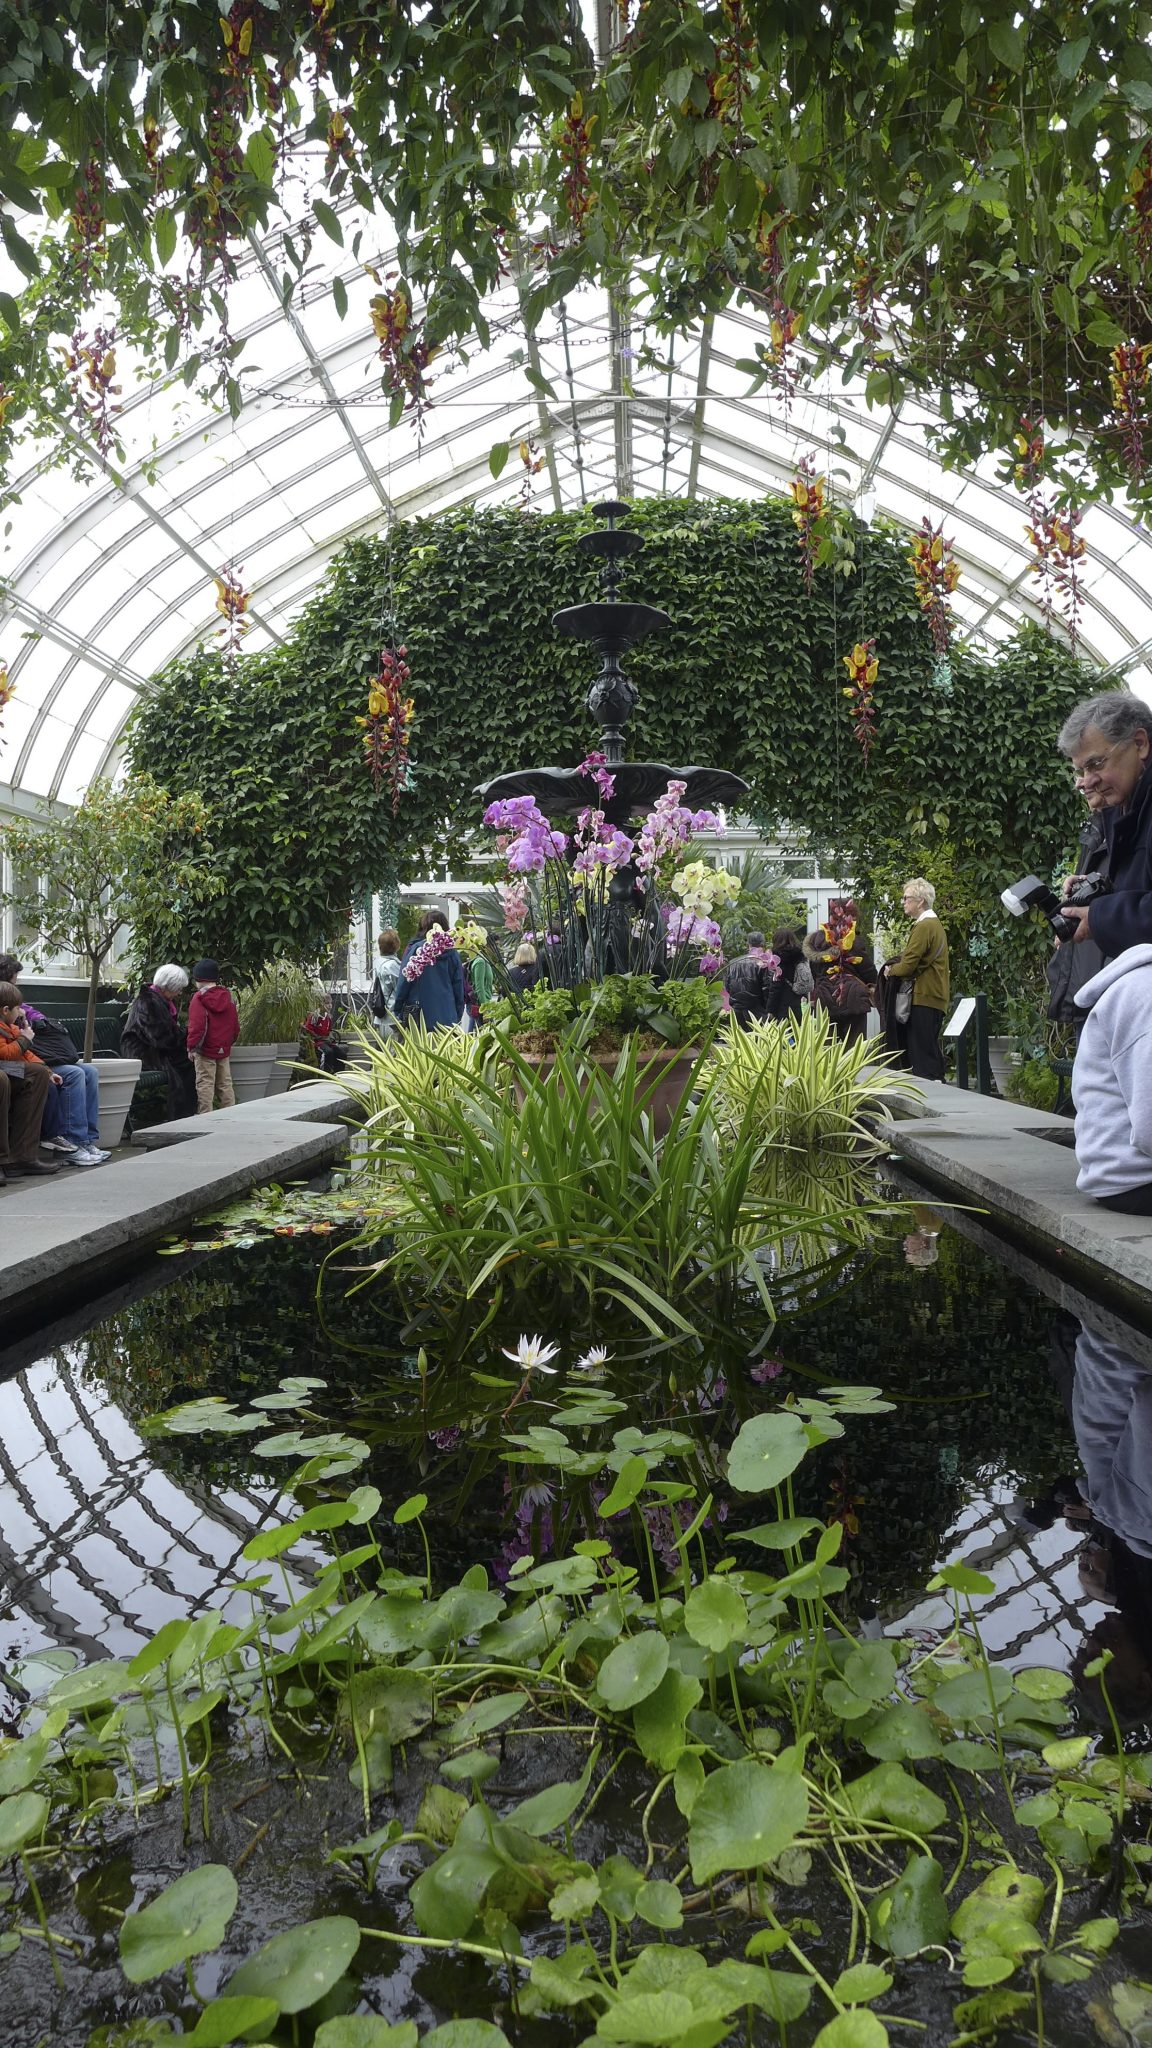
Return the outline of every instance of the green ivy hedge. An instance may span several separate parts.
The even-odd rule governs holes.
[[[131,759],[174,791],[199,789],[213,812],[213,838],[228,866],[226,896],[193,933],[174,920],[150,940],[175,957],[208,949],[246,975],[271,956],[305,960],[341,931],[351,901],[392,873],[407,878],[460,855],[479,818],[472,785],[514,765],[577,761],[595,737],[582,700],[597,663],[588,646],[557,637],[549,624],[556,607],[597,595],[594,569],[575,553],[576,538],[594,523],[589,512],[541,515],[517,510],[464,511],[347,545],[280,650],[241,658],[231,675],[206,651],[167,669],[135,715]],[[1003,880],[1032,868],[1046,873],[1075,835],[1076,803],[1053,749],[1058,724],[1092,679],[1062,647],[1028,629],[992,664],[958,652],[951,697],[933,687],[930,636],[917,606],[905,535],[857,527],[854,576],[821,571],[807,589],[789,505],[782,501],[685,503],[661,498],[636,505],[629,517],[649,544],[621,591],[664,606],[673,626],[633,651],[626,664],[642,695],[629,732],[630,752],[676,763],[714,762],[748,779],[752,814],[767,830],[793,822],[865,882],[871,865],[929,869],[934,847],[943,846],[971,901],[994,906]],[[394,822],[388,798],[375,796],[362,761],[358,716],[388,623],[407,647],[416,703],[414,784]],[[849,717],[842,655],[864,634],[876,637],[878,738],[865,765]]]

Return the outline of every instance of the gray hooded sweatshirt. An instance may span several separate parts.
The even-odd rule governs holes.
[[[1089,1012],[1076,1055],[1071,1086],[1076,1110],[1075,1135],[1079,1190],[1092,1197],[1113,1196],[1152,1184],[1152,944],[1140,944],[1121,953],[1075,993],[1076,1004]]]

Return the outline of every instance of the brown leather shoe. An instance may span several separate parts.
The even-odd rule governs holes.
[[[4,1169],[8,1177],[39,1177],[55,1175],[60,1169],[56,1164],[38,1161],[34,1162],[13,1162]]]

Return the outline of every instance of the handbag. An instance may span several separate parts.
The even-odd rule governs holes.
[[[944,943],[943,940],[934,953],[931,959],[924,962],[916,975],[903,978],[898,982],[893,1008],[893,1014],[897,1023],[906,1024],[910,1021],[917,975],[935,965],[942,956]]]

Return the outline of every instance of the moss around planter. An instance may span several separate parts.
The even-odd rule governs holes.
[[[640,1056],[638,1075],[652,1091],[647,1108],[652,1120],[654,1135],[659,1139],[666,1134],[675,1111],[690,1087],[700,1055],[699,1047],[678,1047]],[[582,1053],[578,1056],[590,1070],[595,1069],[610,1077],[620,1058],[619,1051]],[[519,1057],[543,1082],[551,1075],[555,1056],[551,1054],[523,1054]],[[517,1080],[517,1095],[523,1100],[523,1088]]]

